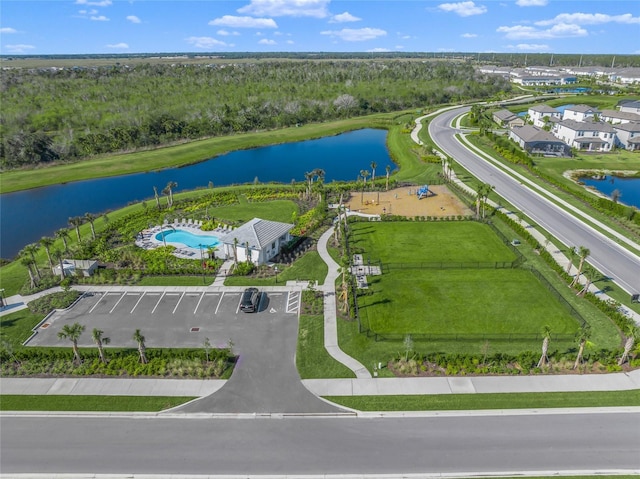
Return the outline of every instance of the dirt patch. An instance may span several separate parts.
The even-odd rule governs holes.
[[[463,203],[444,185],[429,186],[429,196],[419,199],[417,193],[418,187],[412,187],[398,188],[387,191],[358,193],[354,192],[346,201],[347,207],[352,210],[367,214],[389,214],[409,217],[418,216],[434,216],[439,217],[463,215],[472,215],[473,211]]]

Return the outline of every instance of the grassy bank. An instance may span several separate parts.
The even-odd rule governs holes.
[[[162,396],[152,397],[130,396],[88,396],[54,395],[39,396],[31,395],[0,395],[0,410],[5,411],[81,411],[104,412],[156,412],[172,408],[196,398],[194,397],[166,397]]]

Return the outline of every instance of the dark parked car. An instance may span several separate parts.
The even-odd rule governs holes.
[[[259,289],[252,287],[246,289],[243,293],[240,305],[240,310],[247,313],[251,312],[255,312],[257,309],[260,296]]]

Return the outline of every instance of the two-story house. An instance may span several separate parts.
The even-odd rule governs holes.
[[[629,151],[640,151],[640,121],[638,122],[628,122],[614,125],[616,132],[616,145]]]
[[[548,123],[560,121],[562,118],[562,112],[556,109],[545,104],[536,105],[528,109],[527,113],[534,126],[540,128],[544,128]]]
[[[611,151],[615,142],[616,132],[613,126],[608,123],[603,122],[585,121],[563,120],[554,126],[553,132],[555,136],[563,141],[570,146],[579,150],[604,152]]]
[[[588,119],[592,119],[595,115],[599,115],[600,112],[595,108],[591,107],[587,105],[575,105],[566,107],[563,113],[562,120],[572,120],[580,122],[584,122]]]
[[[632,122],[640,122],[640,114],[630,112],[626,112],[614,110],[602,110],[600,117],[601,120],[610,123],[614,125],[616,124]]]
[[[536,154],[548,156],[571,156],[571,151],[569,146],[549,132],[532,125],[525,125],[521,127],[514,127],[509,133],[509,138],[514,141],[524,150],[532,154]]]

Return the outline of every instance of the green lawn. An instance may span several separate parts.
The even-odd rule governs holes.
[[[559,303],[551,297],[547,289],[527,270],[516,269],[482,270],[477,269],[450,270],[414,269],[392,271],[376,277],[370,277],[370,294],[362,296],[359,300],[361,318],[378,334],[424,334],[429,335],[454,334],[475,336],[537,334],[548,324],[554,334],[574,334],[580,326]]]
[[[401,396],[380,396],[324,397],[330,401],[361,411],[432,411],[457,410],[512,409],[588,407],[607,407],[640,406],[640,390],[625,391],[562,392],[552,393],[480,394],[415,395]]]
[[[63,411],[126,412],[156,412],[171,408],[195,399],[194,397],[172,397],[112,396],[89,396],[55,395],[36,396],[32,395],[1,395],[0,400],[0,410],[5,411]]]
[[[28,339],[33,333],[32,329],[43,319],[45,315],[32,313],[29,309],[24,309],[4,316],[0,316],[0,341],[7,342],[13,349],[22,347],[22,343]]]
[[[296,356],[296,365],[301,378],[304,379],[327,378],[354,378],[355,376],[351,370],[334,359],[330,356],[324,347],[324,321],[322,315],[301,315],[299,321],[298,342]]]
[[[317,281],[322,284],[328,272],[327,266],[316,251],[310,251],[296,261],[290,266],[279,265],[279,271],[277,277],[277,283],[275,275],[263,278],[248,277],[242,276],[230,276],[225,281],[225,286],[249,286],[253,285],[264,286],[272,286],[279,284],[283,285],[288,281],[292,280],[301,281]]]
[[[384,263],[456,262],[512,262],[516,256],[487,225],[470,221],[451,222],[362,222],[352,224],[350,239],[351,249],[363,252],[364,258],[378,259]]]

